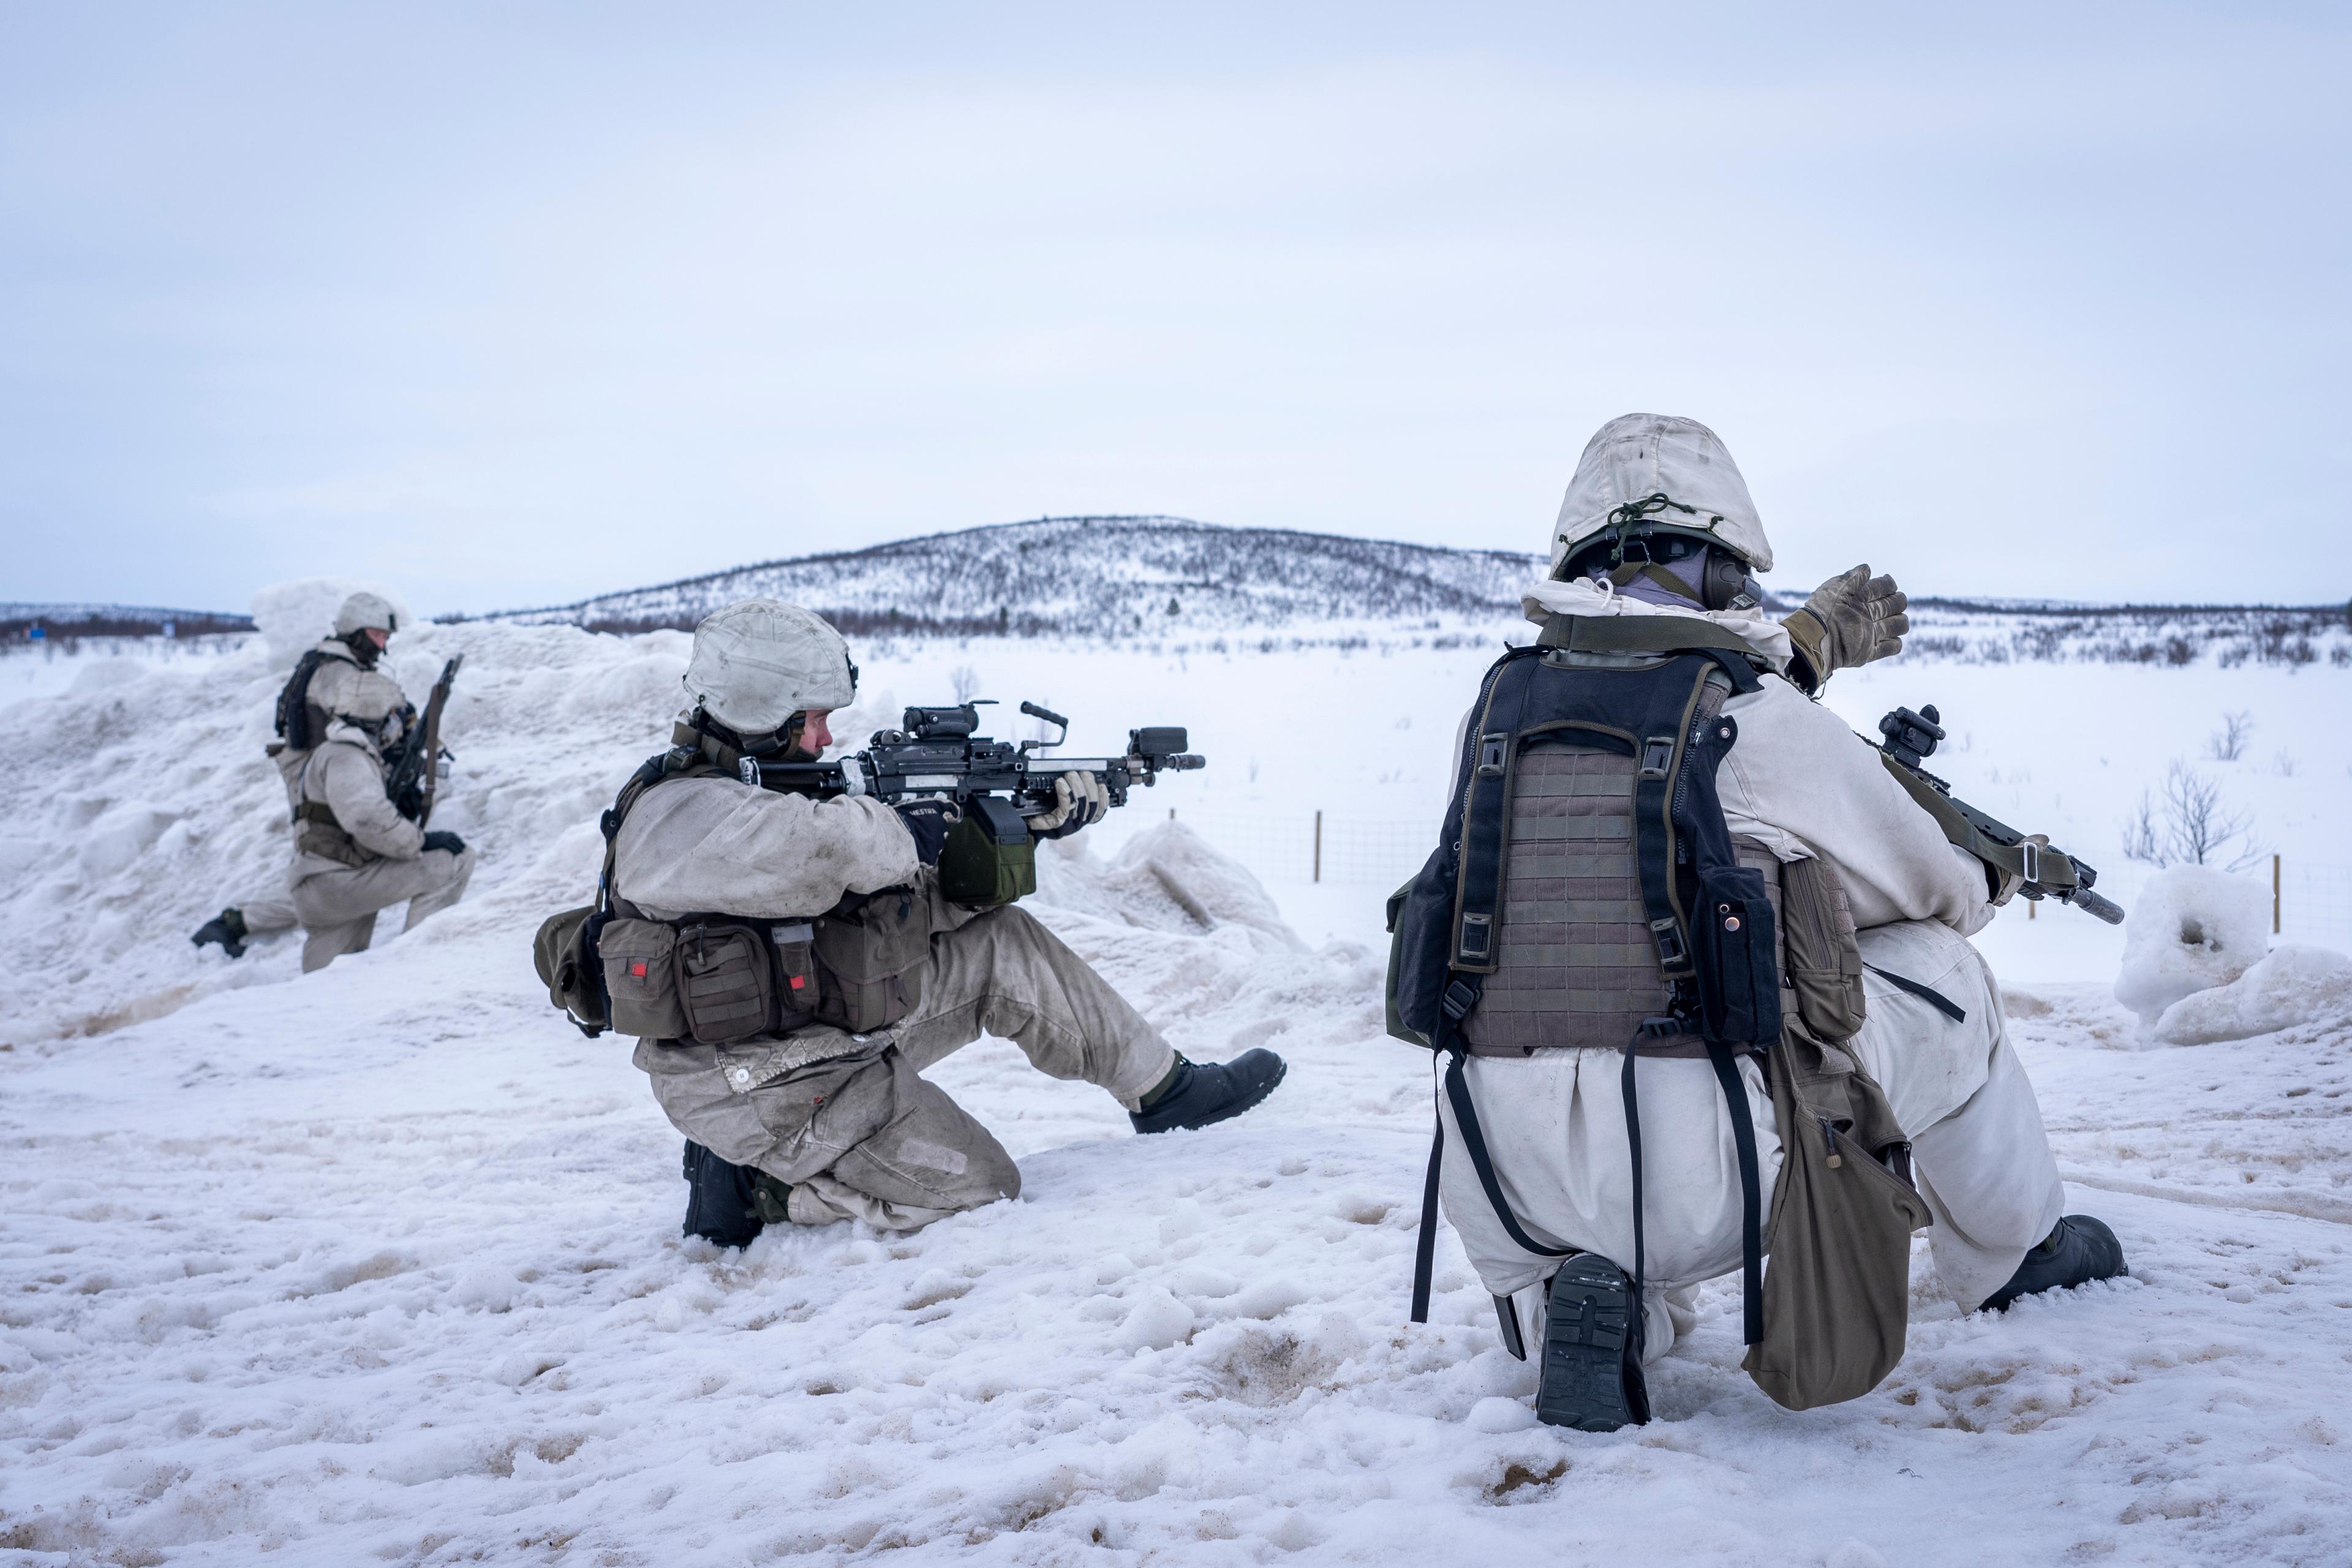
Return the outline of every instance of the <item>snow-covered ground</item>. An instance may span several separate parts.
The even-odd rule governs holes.
[[[1991,1317],[1960,1315],[1921,1256],[1907,1360],[1867,1399],[1801,1415],[1778,1410],[1741,1375],[1730,1291],[1653,1378],[1660,1420],[1604,1437],[1535,1426],[1477,1283],[1444,1234],[1432,1325],[1403,1322],[1431,1097],[1425,1061],[1379,1029],[1381,839],[1340,826],[1428,822],[1458,709],[1495,646],[1167,654],[1016,641],[870,650],[856,735],[975,671],[982,694],[1071,712],[1073,753],[1116,746],[1135,723],[1186,722],[1211,768],[1172,779],[1047,863],[1038,911],[1196,1057],[1268,1043],[1294,1065],[1283,1091],[1251,1117],[1200,1134],[1137,1141],[1105,1096],[1037,1077],[1007,1043],[981,1041],[936,1073],[1023,1161],[1024,1197],[908,1237],[772,1232],[740,1255],[678,1240],[677,1144],[616,1041],[583,1039],[547,1009],[525,952],[541,914],[583,898],[599,847],[591,822],[626,770],[662,742],[687,639],[470,624],[404,633],[395,662],[413,690],[454,650],[469,655],[448,728],[459,771],[440,817],[485,851],[473,896],[414,933],[300,979],[290,939],[231,963],[184,933],[284,859],[283,795],[259,751],[280,671],[265,650],[87,663],[0,711],[0,942],[12,956],[0,1029],[0,1552],[28,1563],[708,1563],[882,1556],[999,1562],[1476,1562],[1511,1552],[1757,1563],[2344,1563],[2352,1517],[2351,1019],[2220,1045],[2154,1048],[2110,994],[2122,937],[2066,909],[2005,914],[1986,935],[2079,1207],[2116,1226],[2134,1278]],[[2336,668],[1902,664],[1842,678],[1832,702],[1865,731],[1889,705],[1938,701],[1955,737],[1940,769],[1976,804],[2082,850],[2126,904],[2146,873],[2120,855],[2123,818],[2177,756],[2220,782],[2268,846],[2316,865],[2347,865],[2347,677]],[[1286,871],[1285,829],[1323,809],[1339,881],[1269,876],[1270,906],[1216,844]],[[2252,713],[2254,742],[2234,763],[2201,756],[2225,710]],[[1210,910],[1207,928],[1169,898],[1151,861]]]

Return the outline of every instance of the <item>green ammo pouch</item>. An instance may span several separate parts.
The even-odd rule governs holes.
[[[548,918],[539,928],[533,945],[535,966],[554,1006],[563,1011],[584,1035],[593,1039],[611,1026],[595,939],[604,919],[594,904],[565,910]]]
[[[1009,904],[1037,890],[1034,847],[1026,822],[1011,801],[993,795],[977,795],[966,803],[964,817],[950,832],[940,853],[938,868],[942,893],[950,902],[971,908],[992,908]]]

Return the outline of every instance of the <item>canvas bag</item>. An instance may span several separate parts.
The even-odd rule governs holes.
[[[1771,1211],[1768,1263],[1763,1280],[1763,1337],[1748,1348],[1742,1365],[1769,1397],[1788,1409],[1807,1409],[1858,1397],[1876,1387],[1904,1355],[1906,1339],[1911,1235],[1931,1222],[1927,1205],[1910,1182],[1908,1144],[1881,1087],[1848,1051],[1818,1038],[1791,1017],[1771,1060],[1771,1089],[1783,1154]]]

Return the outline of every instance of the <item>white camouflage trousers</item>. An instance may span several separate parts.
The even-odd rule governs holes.
[[[1971,1309],[2009,1280],[2031,1247],[2046,1237],[2063,1213],[2063,1189],[2031,1083],[2008,1043],[1998,988],[1988,966],[1968,941],[1937,922],[1915,921],[1859,932],[1864,962],[1929,985],[1967,1013],[1959,1022],[1866,971],[1867,1023],[1850,1044],[1882,1086],[1912,1144],[1916,1180],[1931,1211],[1930,1250],[1945,1290]],[[1465,1070],[1499,1183],[1523,1228],[1537,1241],[1597,1253],[1630,1271],[1633,1265],[1632,1182],[1618,1051],[1565,1050],[1520,1058],[1470,1058]],[[1642,1058],[1636,1070],[1644,1162],[1645,1360],[1664,1354],[1688,1321],[1694,1287],[1739,1268],[1741,1195],[1731,1121],[1712,1066],[1705,1060]],[[1541,1342],[1544,1282],[1559,1261],[1529,1255],[1509,1240],[1478,1182],[1441,1090],[1446,1145],[1440,1206],[1489,1292],[1512,1298],[1528,1344]],[[1773,1105],[1754,1063],[1742,1061],[1758,1148],[1764,1211],[1769,1216],[1781,1157]]]
[[[478,858],[470,846],[463,851],[429,850],[410,860],[379,859],[359,868],[312,873],[292,886],[289,903],[307,931],[301,967],[306,973],[321,969],[341,954],[367,950],[379,911],[405,900],[408,906],[404,930],[414,929],[420,921],[460,900]],[[248,931],[257,930],[249,910],[246,916]]]

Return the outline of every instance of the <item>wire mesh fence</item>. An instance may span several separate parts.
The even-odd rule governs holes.
[[[1177,817],[1222,852],[1239,861],[1263,881],[1313,882],[1394,888],[1416,872],[1437,840],[1436,813],[1425,819],[1380,819],[1344,817],[1312,810],[1291,814],[1179,813]]]
[[[1308,810],[1281,814],[1180,813],[1178,818],[1264,881],[1396,887],[1417,871],[1436,842],[1438,820],[1357,818]],[[2281,856],[2273,868],[2278,931],[2283,940],[2352,950],[2352,867]]]
[[[2352,950],[2352,867],[2304,861],[2282,854],[2273,865],[2277,931],[2283,939]]]

